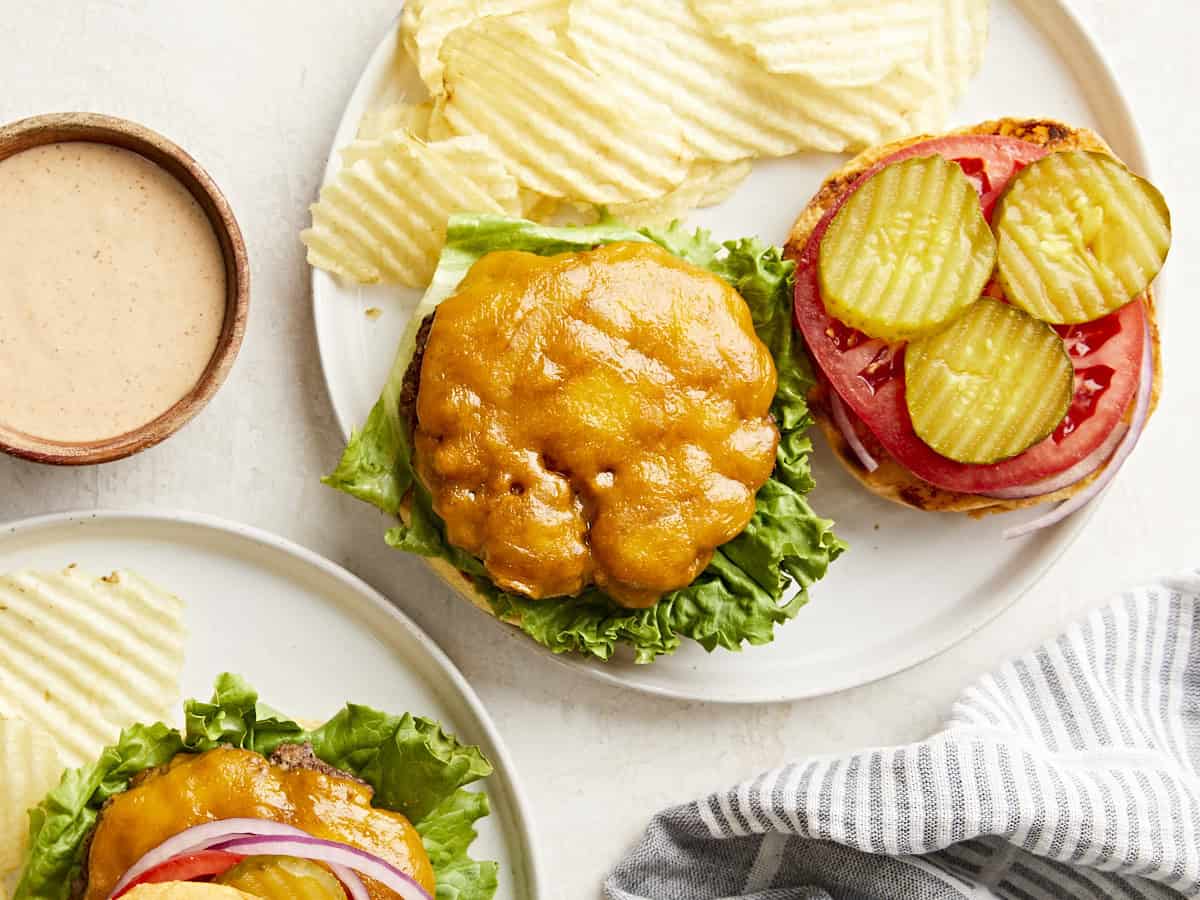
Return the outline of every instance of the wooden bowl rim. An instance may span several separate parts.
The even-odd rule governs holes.
[[[199,203],[213,228],[221,248],[226,274],[226,302],[223,326],[209,363],[192,390],[154,420],[126,433],[94,441],[64,442],[45,439],[0,425],[0,452],[39,463],[70,466],[99,464],[125,458],[153,446],[173,435],[200,412],[226,380],[240,350],[247,322],[249,303],[249,267],[244,239],[230,205],[212,178],[186,151],[162,135],[136,122],[96,113],[72,112],[32,116],[0,127],[0,160],[35,146],[80,141],[111,144],[138,153],[179,181]]]

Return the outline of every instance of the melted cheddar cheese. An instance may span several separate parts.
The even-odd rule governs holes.
[[[371,807],[372,788],[351,780],[304,769],[282,769],[259,754],[235,748],[220,748],[197,755],[179,753],[163,771],[152,774],[135,787],[113,797],[103,810],[88,853],[88,881],[83,900],[105,900],[123,874],[148,851],[187,828],[215,820],[242,817],[260,818],[292,825],[316,837],[352,845],[385,859],[417,880],[432,896],[435,877],[420,837],[405,815]],[[393,900],[395,893],[364,878],[373,900]]]
[[[632,607],[652,606],[665,592],[688,585],[707,565],[715,548],[741,533],[753,515],[756,492],[772,472],[779,435],[768,411],[778,384],[772,356],[756,335],[746,302],[728,283],[650,243],[610,244],[588,252],[545,257],[519,251],[494,252],[481,258],[436,313],[421,363],[414,444],[417,469],[452,544],[480,557],[496,585],[534,598],[573,595],[594,583],[619,602]]]

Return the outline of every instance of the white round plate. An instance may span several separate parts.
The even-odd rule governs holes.
[[[215,675],[229,670],[246,676],[267,703],[298,718],[324,720],[351,700],[395,713],[408,711],[438,720],[462,740],[480,746],[496,768],[494,774],[480,783],[491,801],[492,814],[478,823],[479,837],[471,849],[474,858],[500,861],[499,900],[525,900],[543,897],[531,817],[507,752],[478,698],[454,666],[423,631],[369,586],[343,569],[308,550],[265,532],[201,515],[89,512],[52,515],[0,525],[0,571],[62,568],[75,562],[85,572],[101,575],[118,568],[133,570],[184,599],[188,634],[181,690],[184,697],[209,697]]]
[[[1086,511],[1040,534],[1013,542],[1001,540],[1000,531],[1027,512],[975,521],[963,516],[913,512],[867,494],[835,463],[817,436],[815,510],[834,519],[851,548],[811,592],[811,602],[794,621],[778,629],[775,643],[736,654],[705,651],[687,643],[675,656],[644,667],[617,659],[606,664],[564,660],[612,682],[664,695],[725,702],[770,702],[825,694],[884,677],[937,654],[981,627],[1031,587],[1074,539],[1087,521]],[[1113,75],[1090,37],[1062,0],[994,0],[986,62],[957,109],[954,125],[1001,117],[1049,117],[1097,129],[1132,168],[1145,174],[1146,158],[1136,125]],[[378,396],[418,292],[382,287],[358,288],[313,271],[314,316],[323,367],[336,414],[344,433],[362,423]],[[751,235],[781,243],[800,209],[842,156],[810,154],[756,164],[753,174],[726,203],[694,213],[689,221],[723,239]],[[391,73],[397,48],[394,28],[383,40],[364,71],[333,140],[335,150],[351,141],[363,111],[395,96],[397,88]],[[369,306],[384,311],[377,320],[363,314]],[[332,155],[326,178],[338,169]]]

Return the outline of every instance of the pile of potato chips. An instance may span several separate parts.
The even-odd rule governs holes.
[[[356,141],[342,152],[343,167],[312,208],[314,226],[303,233],[311,264],[361,283],[392,282],[419,288],[432,276],[448,215],[457,211],[505,213],[540,220],[592,214],[598,206],[634,225],[666,222],[727,198],[750,171],[753,160],[810,151],[844,152],[943,127],[951,104],[983,60],[989,0],[526,0],[406,0],[399,43],[429,95],[368,112]]]
[[[61,572],[19,572],[0,576],[0,758],[5,762],[0,782],[0,879],[23,863],[29,826],[27,812],[58,784],[64,769],[89,764],[130,724],[174,720],[184,653],[183,605],[179,598],[124,570],[97,579],[73,567]]]

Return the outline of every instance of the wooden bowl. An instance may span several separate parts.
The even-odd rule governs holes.
[[[178,180],[197,201],[213,227],[225,262],[226,302],[223,326],[214,352],[196,385],[166,412],[135,430],[102,440],[79,442],[52,441],[0,426],[0,451],[35,462],[58,465],[87,465],[107,462],[132,455],[158,443],[175,433],[204,407],[225,380],[235,360],[244,335],[249,305],[249,268],[242,234],[227,201],[206,171],[183,149],[154,131],[127,120],[90,113],[62,113],[31,117],[0,127],[0,161],[34,146],[77,141],[110,144],[135,152],[154,163]]]

